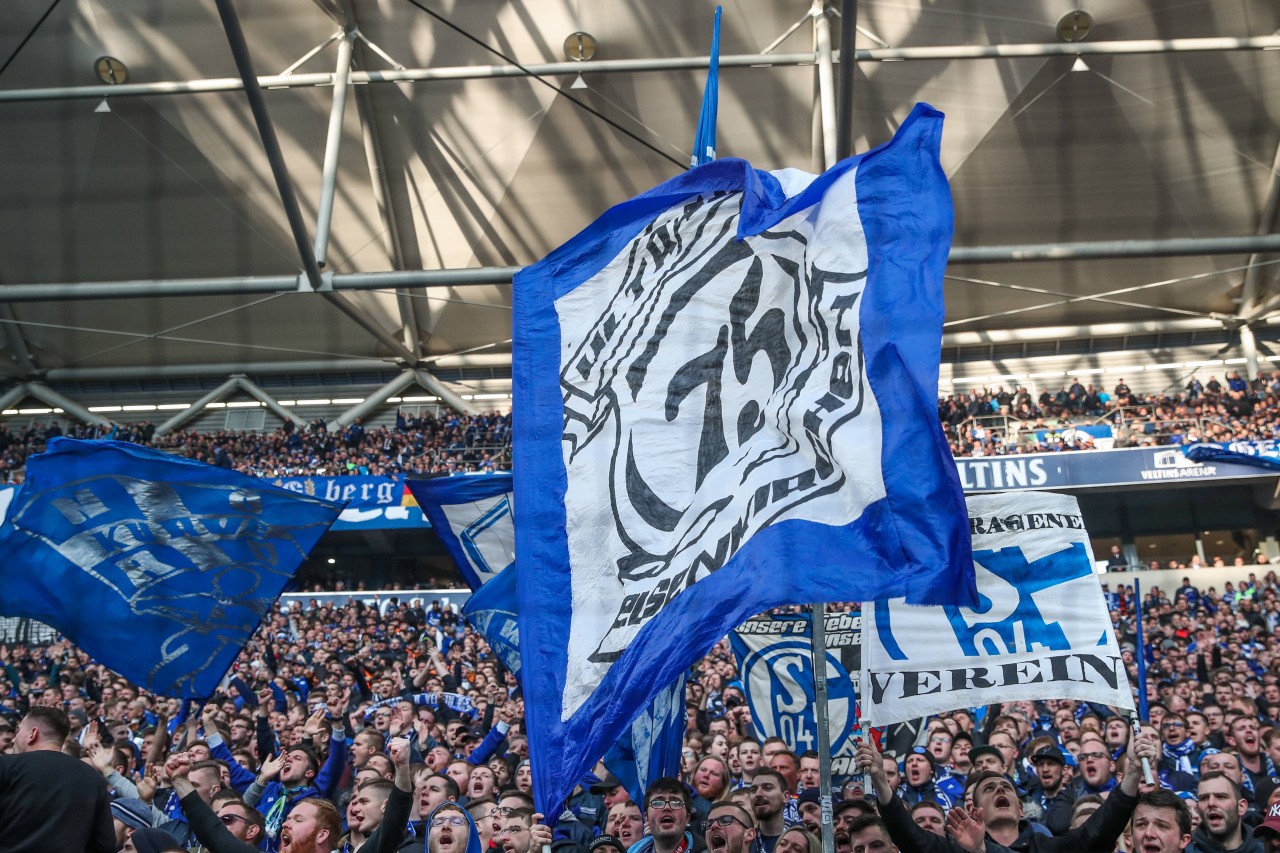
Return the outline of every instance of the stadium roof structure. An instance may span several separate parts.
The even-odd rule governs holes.
[[[0,44],[0,370],[5,405],[35,387],[97,377],[229,376],[234,373],[416,368],[400,380],[435,387],[438,367],[509,365],[511,272],[542,257],[608,208],[678,173],[689,161],[709,52],[714,2],[695,0],[6,0]],[[1173,335],[1249,358],[1280,306],[1280,4],[1269,0],[989,0],[724,0],[718,151],[762,167],[820,170],[843,150],[861,151],[887,140],[917,101],[947,113],[942,158],[956,201],[956,236],[948,282],[947,357],[1033,355],[1036,342],[1084,341],[1093,349]],[[255,98],[272,126],[264,144]],[[855,32],[856,60],[840,44]],[[272,159],[289,175],[283,193]]]

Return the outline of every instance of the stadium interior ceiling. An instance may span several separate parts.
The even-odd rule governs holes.
[[[696,0],[233,0],[291,187],[280,192],[219,9],[227,0],[6,0],[0,41],[0,408],[26,421],[68,401],[117,419],[156,418],[243,375],[308,420],[366,404],[365,418],[387,417],[377,400],[461,402],[474,409],[510,405],[511,271],[536,261],[609,208],[685,169],[698,119],[715,3]],[[1280,6],[1272,0],[843,0],[724,0],[718,155],[745,158],[758,168],[820,170],[845,146],[857,152],[884,142],[919,100],[947,113],[941,159],[954,193],[957,232],[948,277],[942,392],[1005,381],[1052,388],[1081,372],[1108,386],[1121,375],[1137,390],[1163,390],[1197,369],[1209,374],[1280,356],[1280,32]],[[207,409],[193,425],[224,426],[233,409]],[[254,403],[241,384],[216,399]],[[840,42],[847,30],[856,32],[856,64]]]

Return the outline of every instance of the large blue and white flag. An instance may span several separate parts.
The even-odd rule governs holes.
[[[686,729],[686,676],[682,673],[676,681],[660,691],[626,728],[623,734],[605,754],[603,760],[606,767],[621,782],[635,803],[643,803],[645,791],[650,783],[662,777],[679,777],[681,773],[681,757]]]
[[[1012,701],[1068,698],[1132,709],[1134,700],[1095,569],[1090,545],[1077,500],[1073,496],[1033,491],[969,496],[968,511],[980,603],[978,607],[909,607],[902,600],[880,601],[868,608],[864,626],[862,692],[864,721],[878,725],[956,709]]]
[[[512,476],[509,472],[485,475],[458,475],[425,480],[407,480],[408,488],[440,537],[472,590],[478,590],[514,562],[514,520],[512,514]]]
[[[814,676],[811,621],[808,615],[763,616],[749,620],[730,634],[730,642],[737,661],[758,740],[779,736],[796,755],[818,748],[818,733],[815,715]],[[857,701],[860,674],[861,614],[831,611],[825,618],[829,727],[833,775],[840,776],[855,774],[854,758],[860,729]]]
[[[952,228],[950,195],[938,159],[942,115],[918,105],[889,144],[839,164],[818,177],[792,170],[766,174],[732,158],[713,161],[615,207],[546,259],[516,275],[513,342],[518,560],[524,666],[540,674],[525,686],[538,809],[551,815],[593,761],[652,697],[737,624],[780,603],[907,597],[914,604],[977,602],[960,484],[936,416],[944,270]]]
[[[27,476],[0,531],[0,553],[4,554],[0,593],[0,614],[30,617],[50,624],[111,669],[158,695],[207,699],[303,561],[343,507],[290,492],[249,476],[126,443],[54,438],[47,452],[28,459]]]

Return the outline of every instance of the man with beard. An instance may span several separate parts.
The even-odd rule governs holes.
[[[1191,844],[1186,848],[1191,853],[1263,853],[1263,846],[1260,840],[1254,838],[1249,828],[1243,824],[1241,819],[1248,809],[1240,785],[1225,773],[1215,772],[1202,777],[1197,787],[1197,801],[1195,806],[1201,818],[1200,825],[1193,834]]]
[[[328,801],[316,798],[306,798],[293,807],[280,830],[280,853],[331,853],[339,847],[341,836],[341,823],[336,807]]]
[[[670,777],[663,777],[651,782],[645,792],[644,807],[649,834],[632,847],[630,853],[691,853],[694,846],[694,836],[688,831],[691,811],[691,800],[688,790],[680,780]]]
[[[618,839],[629,848],[644,836],[644,825],[643,816],[638,806],[628,799],[610,806],[607,821],[607,834]]]
[[[728,769],[723,759],[716,756],[708,756],[699,762],[692,775],[692,783],[699,796],[703,797],[710,803],[717,801],[727,792],[729,777]]]
[[[267,823],[266,850],[279,851],[281,829],[291,809],[305,799],[318,798],[319,792],[314,783],[320,764],[316,756],[309,748],[297,746],[287,749],[281,756],[264,761],[254,782],[245,793],[245,802],[256,807],[263,813]]]
[[[708,853],[752,853],[757,836],[757,832],[752,815],[735,803],[728,801],[717,801],[711,808],[710,815],[705,823],[704,839]]]
[[[837,853],[851,853],[851,839],[850,830],[856,820],[865,815],[876,815],[875,807],[868,801],[863,799],[846,799],[835,806],[833,818],[833,834]]]
[[[500,844],[504,853],[533,853],[552,843],[552,830],[541,823],[542,815],[535,813],[531,808],[517,808],[504,818],[504,826],[495,836],[495,842]]]
[[[787,798],[786,781],[780,772],[770,769],[762,769],[756,773],[752,790],[752,809],[765,853],[773,853],[773,848],[785,829],[785,817],[784,810]]]
[[[1039,806],[1042,815],[1040,821],[1056,835],[1063,835],[1070,827],[1072,809],[1076,796],[1073,787],[1064,784],[1065,777],[1066,759],[1061,750],[1054,746],[1046,746],[1036,751],[1031,760],[1038,780],[1028,797],[1032,804]]]
[[[1188,810],[1179,796],[1166,789],[1159,788],[1153,791],[1140,795],[1134,813],[1131,825],[1132,847],[1134,853],[1178,853],[1186,847],[1191,838],[1190,832],[1191,818]]]

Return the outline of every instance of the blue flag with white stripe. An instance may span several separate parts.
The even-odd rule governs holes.
[[[1210,442],[1185,445],[1183,449],[1184,455],[1195,462],[1208,463],[1212,462],[1240,464],[1273,470],[1280,470],[1280,441],[1270,439],[1259,441],[1239,441],[1227,443],[1214,443]]]
[[[679,777],[681,773],[681,756],[686,725],[685,702],[686,675],[682,673],[674,682],[659,692],[625,729],[623,734],[605,754],[603,760],[606,767],[621,782],[635,803],[643,803],[645,790],[651,782],[664,777]]]
[[[516,582],[516,568],[512,566],[501,572],[472,595],[464,605],[462,611],[463,615],[487,641],[504,666],[519,679],[521,671],[519,628],[517,618],[518,601]]]
[[[813,177],[795,170],[760,172],[741,160],[720,158],[613,208],[550,256],[515,276],[513,352],[517,553],[520,627],[525,667],[540,674],[525,684],[537,808],[552,815],[595,759],[655,695],[731,629],[751,615],[785,603],[906,597],[912,604],[977,604],[966,513],[957,472],[936,417],[943,275],[952,231],[950,193],[938,160],[942,115],[919,104],[889,143]]]
[[[509,472],[483,475],[458,475],[425,480],[408,480],[407,485],[433,527],[444,543],[471,589],[478,590],[513,563],[515,542],[512,500],[513,479]]]
[[[0,614],[29,617],[48,623],[113,670],[157,695],[207,699],[306,557],[343,507],[272,486],[257,478],[127,443],[53,438],[46,452],[28,459],[27,476],[0,531],[0,553],[5,554],[0,585]]]

